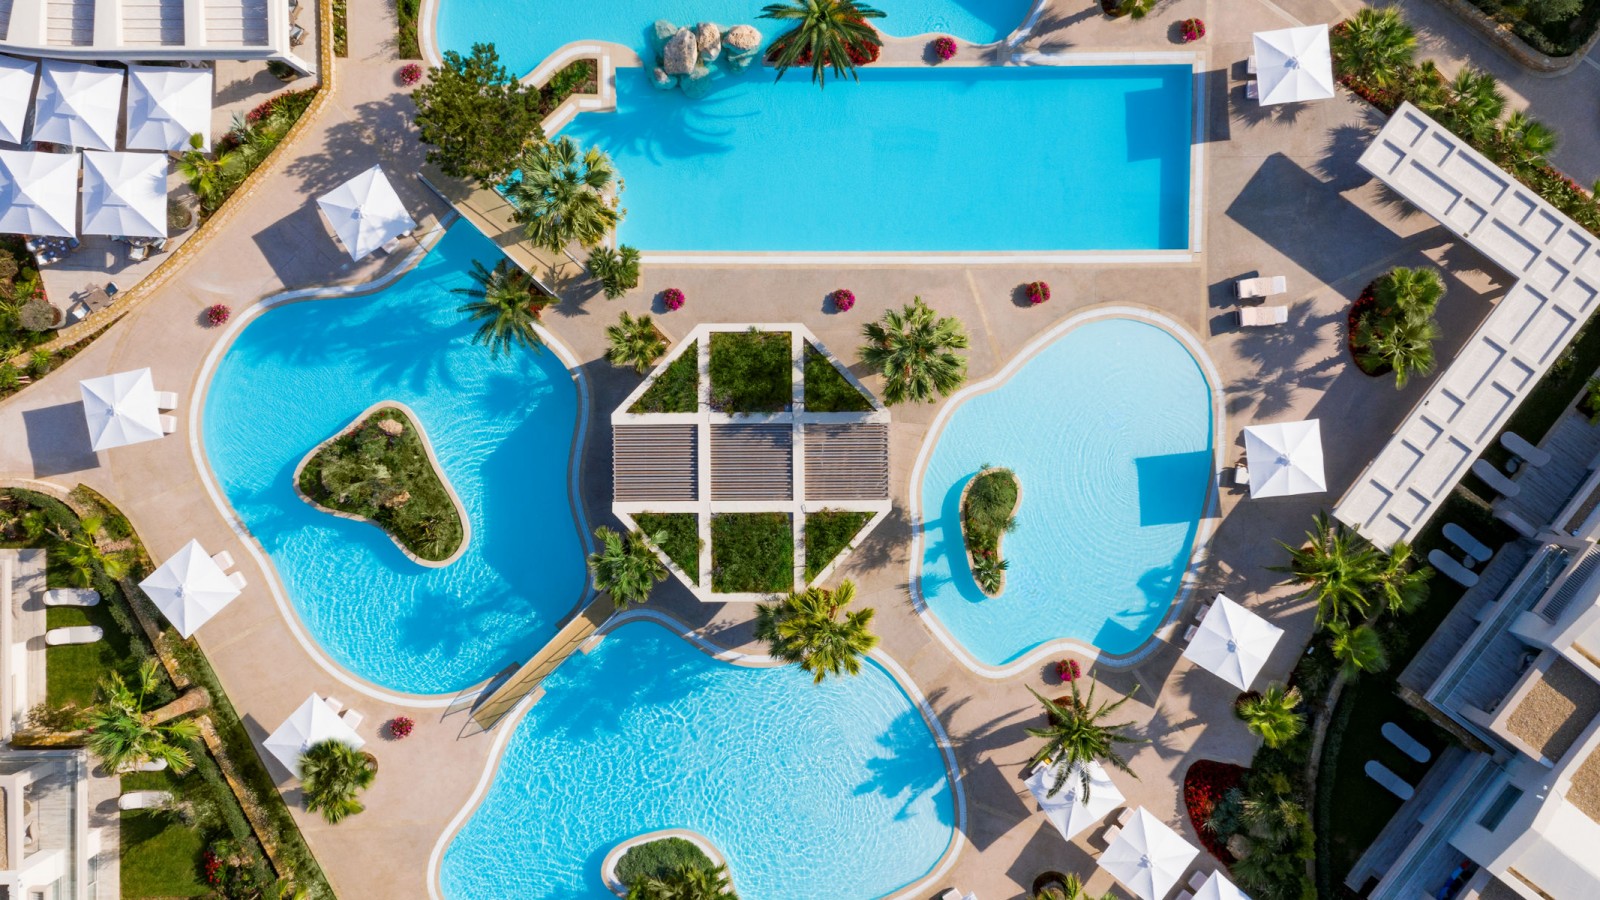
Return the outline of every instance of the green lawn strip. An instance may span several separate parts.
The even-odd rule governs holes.
[[[752,330],[745,332],[722,332],[711,335],[710,370],[712,408],[720,411],[734,413],[771,413],[788,409],[793,399],[793,368],[791,356],[791,336],[785,332],[763,332]]]
[[[839,555],[872,517],[872,513],[866,512],[831,510],[824,510],[807,514],[804,523],[804,534],[806,553],[806,578],[809,582]]]
[[[128,664],[134,658],[130,651],[130,636],[120,628],[108,610],[108,601],[104,598],[99,606],[87,608],[69,607],[48,607],[46,613],[47,627],[51,629],[90,625],[101,627],[103,638],[95,643],[46,647],[46,661],[47,705],[56,708],[71,705],[84,709],[95,703],[98,683],[110,672],[117,671],[128,677],[137,666]]]
[[[460,548],[464,537],[464,525],[455,505],[431,459],[415,424],[401,411],[387,407],[371,415],[317,452],[306,464],[299,477],[300,490],[322,506],[372,520],[418,557],[433,561],[446,560]],[[397,435],[388,435],[379,428],[383,422],[397,423],[403,430]]]
[[[693,342],[659,374],[657,378],[629,410],[630,413],[688,413],[698,411],[698,342]]]
[[[793,538],[789,514],[779,513],[725,513],[712,516],[712,585],[714,591],[725,593],[757,592],[762,593],[787,593],[793,587]]]
[[[637,513],[633,517],[640,530],[654,543],[659,536],[659,547],[666,556],[689,576],[691,581],[699,581],[700,541],[698,531],[698,516],[694,513]]]
[[[713,868],[712,860],[698,847],[684,838],[666,837],[635,846],[626,851],[617,862],[616,877],[624,886],[630,886],[638,879],[645,877],[662,877],[673,869],[687,866],[709,870]]]
[[[420,0],[396,0],[397,20],[397,54],[400,59],[415,60],[422,58],[417,32]]]
[[[342,58],[348,56],[347,8],[347,0],[332,0],[332,13],[334,56]]]
[[[969,549],[993,552],[998,548],[1001,538],[1015,513],[1019,492],[1019,484],[1014,473],[1007,469],[997,469],[974,477],[967,491],[961,511],[963,536]]]
[[[805,409],[809,412],[864,412],[872,410],[872,404],[835,366],[831,361],[808,342],[805,347],[804,366],[804,393]]]
[[[201,874],[201,861],[206,842],[201,833],[185,824],[173,813],[166,811],[130,811],[121,813],[121,856],[120,865],[121,895],[126,898],[200,897],[212,894],[212,889],[204,883]]]

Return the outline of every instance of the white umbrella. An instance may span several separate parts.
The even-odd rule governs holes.
[[[1253,34],[1253,45],[1257,63],[1257,87],[1260,106],[1332,98],[1335,94],[1328,29],[1325,24],[1257,33]]]
[[[240,591],[195,539],[191,540],[152,574],[140,583],[140,587],[185,639],[238,596]]]
[[[210,149],[214,76],[211,69],[162,66],[129,65],[126,148],[165,151],[191,149],[191,136],[198,133],[202,139],[202,150]]]
[[[79,384],[93,450],[98,451],[161,438],[164,434],[160,424],[156,395],[152,384],[150,370],[146,368],[83,380]]]
[[[1099,860],[1099,864],[1142,900],[1163,900],[1199,854],[1199,850],[1141,806],[1136,810],[1130,823],[1122,829]]]
[[[354,749],[360,749],[366,742],[330,708],[321,696],[313,692],[308,699],[275,731],[266,739],[263,746],[298,778],[300,774],[300,757],[312,746],[327,740],[339,740]]]
[[[0,140],[17,144],[23,143],[26,118],[32,102],[37,63],[8,56],[0,56]]]
[[[83,155],[82,217],[81,234],[91,234],[166,238],[168,160],[164,153],[146,153],[86,151]]]
[[[1219,872],[1212,872],[1210,876],[1194,894],[1193,900],[1250,900],[1252,899]]]
[[[122,68],[109,68],[47,59],[43,61],[36,102],[36,116],[32,139],[76,147],[110,151],[114,149],[121,108],[124,74]]]
[[[0,150],[0,233],[70,237],[76,234],[79,153],[62,154],[27,151]]]
[[[1244,691],[1248,691],[1282,635],[1283,630],[1219,593],[1183,654],[1188,659]]]
[[[1325,491],[1324,461],[1319,419],[1251,426],[1244,429],[1251,498],[1283,496]]]
[[[1048,818],[1069,842],[1078,834],[1091,827],[1124,801],[1124,796],[1109,778],[1103,767],[1097,762],[1091,762],[1088,767],[1090,786],[1087,802],[1082,797],[1082,765],[1075,766],[1059,792],[1052,796],[1047,793],[1059,777],[1060,766],[1038,766],[1025,783]]]
[[[389,241],[415,229],[416,224],[404,207],[393,187],[379,166],[373,166],[318,200],[319,205],[353,259],[359,260],[382,246]]]

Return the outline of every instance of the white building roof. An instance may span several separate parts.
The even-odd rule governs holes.
[[[23,143],[25,122],[32,103],[37,62],[0,55],[0,140],[17,144]]]
[[[280,59],[309,74],[315,67],[295,55],[291,43],[291,12],[288,0],[0,0],[0,49],[20,54],[73,59],[159,60]],[[304,28],[315,29],[315,4],[309,4]]]
[[[1572,221],[1409,103],[1400,107],[1360,159],[1361,165],[1406,199],[1435,218],[1518,280],[1475,332],[1449,367],[1438,375],[1429,390],[1334,508],[1335,516],[1384,549],[1401,540],[1411,540],[1600,303],[1600,240]]]
[[[130,150],[189,150],[191,135],[200,134],[202,141],[201,150],[209,150],[211,142],[212,103],[214,79],[213,70],[167,66],[130,65],[127,108],[127,125],[124,147]]]
[[[163,153],[86,151],[83,155],[82,206],[81,234],[166,238],[168,159]]]

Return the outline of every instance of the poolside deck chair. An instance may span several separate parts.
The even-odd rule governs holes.
[[[233,566],[234,561],[229,552],[224,550],[217,553],[212,556],[212,561],[221,569],[225,571]]]
[[[1531,525],[1517,513],[1509,509],[1498,509],[1493,512],[1495,518],[1509,526],[1521,536],[1525,538],[1532,539],[1538,535],[1538,530]]]
[[[1245,92],[1247,99],[1259,100],[1259,85],[1257,81],[1253,80],[1245,82]]]
[[[1193,900],[1194,896],[1193,892],[1187,889],[1185,889],[1178,894],[1175,900]]]
[[[101,600],[100,594],[93,589],[73,588],[47,589],[43,594],[43,601],[46,606],[63,607],[92,607],[98,605]]]
[[[1387,722],[1381,728],[1381,734],[1398,749],[1412,759],[1419,763],[1428,763],[1433,754],[1427,748],[1417,741],[1398,725],[1392,722]]]
[[[168,415],[158,416],[163,433],[168,434],[174,433],[177,429],[177,419],[173,416]]]
[[[1287,323],[1288,307],[1283,306],[1242,307],[1238,312],[1239,326],[1244,327],[1262,327],[1280,325]]]
[[[340,718],[352,729],[357,729],[364,720],[364,716],[358,711],[352,708],[347,708],[340,714]]]
[[[247,587],[248,581],[242,573],[238,572],[234,572],[228,575],[229,582],[237,589],[242,591]]]
[[[1187,887],[1193,891],[1197,891],[1205,884],[1209,877],[1208,873],[1201,871],[1196,871],[1191,876],[1187,883]]]
[[[1287,293],[1286,276],[1263,276],[1259,277],[1238,279],[1235,284],[1236,298],[1241,299],[1258,299]]]
[[[1471,466],[1471,471],[1490,488],[1502,496],[1509,499],[1515,498],[1519,495],[1521,490],[1520,486],[1507,477],[1496,467],[1484,459],[1479,459]]]
[[[1183,642],[1186,644],[1191,643],[1198,631],[1198,625],[1190,625],[1186,630],[1183,637]]]
[[[1414,788],[1378,761],[1370,760],[1364,765],[1364,772],[1381,786],[1403,800],[1410,800],[1414,794]]]
[[[173,793],[164,791],[145,790],[126,793],[119,796],[117,804],[119,809],[125,811],[158,809],[173,801]]]
[[[1518,458],[1535,468],[1541,467],[1549,463],[1552,458],[1550,453],[1535,446],[1514,432],[1506,431],[1499,437],[1499,443]]]
[[[1252,55],[1247,58],[1246,65],[1246,71],[1248,75],[1255,76],[1258,72],[1258,61],[1256,55]]]
[[[1246,464],[1241,464],[1228,470],[1231,479],[1231,483],[1234,487],[1249,488],[1249,472]]]
[[[324,705],[336,714],[341,713],[344,709],[343,702],[334,697],[329,696],[323,698]]]
[[[104,633],[100,627],[91,625],[49,629],[44,636],[47,646],[58,646],[93,643],[102,639]]]
[[[1113,824],[1106,830],[1102,836],[1103,844],[1107,847],[1114,843],[1123,827],[1119,824]]]
[[[1479,576],[1438,548],[1429,553],[1428,558],[1429,563],[1437,570],[1462,586],[1470,589],[1479,582]]]
[[[1474,560],[1478,562],[1486,562],[1492,557],[1492,550],[1456,523],[1447,523],[1442,530],[1442,535]]]
[[[177,394],[174,392],[156,392],[158,410],[169,411],[174,409],[178,406]]]

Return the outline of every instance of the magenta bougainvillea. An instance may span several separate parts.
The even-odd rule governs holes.
[[[837,311],[842,312],[846,312],[853,308],[856,301],[855,295],[848,289],[841,288],[832,292],[830,296]]]
[[[411,718],[404,716],[397,716],[389,722],[389,731],[392,738],[396,740],[403,739],[411,734],[414,728],[414,722]]]
[[[231,315],[231,311],[230,307],[224,304],[216,304],[207,308],[206,313],[207,322],[212,326],[218,326],[227,322]]]
[[[935,55],[941,61],[949,61],[957,55],[958,46],[953,38],[946,36],[939,36],[931,43]]]
[[[1192,42],[1197,41],[1206,35],[1205,23],[1200,18],[1191,18],[1181,21],[1181,31],[1184,42]]]
[[[681,308],[684,304],[686,300],[684,292],[677,288],[667,288],[661,295],[663,304],[668,311],[675,311]]]
[[[1050,286],[1045,281],[1036,281],[1027,284],[1025,290],[1030,303],[1033,305],[1039,305],[1049,300],[1051,295]]]
[[[423,75],[423,70],[419,63],[408,63],[399,69],[399,76],[402,84],[409,86],[418,83],[421,79]]]
[[[1080,665],[1075,659],[1065,659],[1057,662],[1056,671],[1059,678],[1063,683],[1070,683],[1081,677],[1082,673]]]

